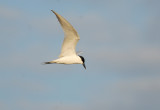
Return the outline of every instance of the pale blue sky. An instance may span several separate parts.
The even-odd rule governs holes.
[[[160,49],[160,13],[159,0],[78,0],[20,0],[0,0],[0,55],[0,109],[3,110],[159,110],[160,108],[159,101],[160,103]],[[42,62],[56,59],[60,52],[61,46],[63,39],[63,32],[54,14],[50,10],[52,9],[64,17],[75,27],[81,38],[77,46],[77,51],[83,51],[82,57],[83,55],[86,60],[86,65],[87,69],[85,70],[82,65],[60,65],[56,64],[50,65],[41,65]]]

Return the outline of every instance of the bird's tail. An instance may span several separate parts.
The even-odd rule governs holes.
[[[43,62],[43,64],[52,64],[57,62],[54,61],[51,61],[47,62]]]
[[[44,62],[44,64],[53,64],[50,62]]]

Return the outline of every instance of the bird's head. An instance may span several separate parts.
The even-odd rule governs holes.
[[[85,60],[83,56],[79,56],[81,59],[83,67],[86,69],[85,62]]]

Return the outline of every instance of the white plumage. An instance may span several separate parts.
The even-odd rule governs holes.
[[[51,10],[56,16],[59,22],[60,23],[65,35],[62,46],[61,51],[61,52],[58,59],[52,61],[46,62],[44,63],[47,64],[57,63],[60,64],[82,64],[86,70],[85,63],[85,59],[81,56],[79,56],[77,55],[75,50],[77,43],[78,42],[80,38],[78,34],[71,24],[64,18],[60,15],[55,12],[56,11]]]

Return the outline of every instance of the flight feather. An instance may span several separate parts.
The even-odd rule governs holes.
[[[55,12],[56,11],[51,10],[56,16],[58,20],[61,25],[62,28],[64,32],[65,37],[64,38],[62,46],[60,55],[58,56],[61,57],[68,56],[76,54],[75,47],[76,49],[77,42],[78,42],[80,38],[77,32],[69,22],[64,18],[60,15]]]

